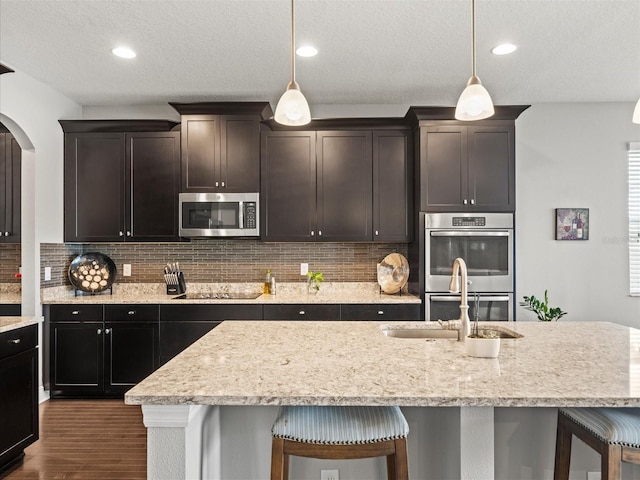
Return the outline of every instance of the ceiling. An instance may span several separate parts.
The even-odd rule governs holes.
[[[270,101],[274,107],[289,81],[290,4],[288,0],[0,0],[0,63],[42,81],[82,105],[139,105],[205,101]],[[296,0],[296,46],[311,42],[320,52],[315,58],[296,58],[296,79],[311,104],[454,105],[471,73],[471,0]],[[476,0],[477,51],[477,73],[497,104],[531,104],[545,102],[636,102],[640,96],[640,0]],[[112,46],[128,44],[139,53],[134,60],[121,60],[110,53]],[[500,57],[490,53],[490,48],[507,40],[520,47],[514,54]]]

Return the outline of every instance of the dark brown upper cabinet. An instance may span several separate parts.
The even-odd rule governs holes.
[[[231,193],[260,192],[260,122],[273,115],[268,102],[220,102],[210,103],[171,104],[181,115],[182,152],[181,169],[182,177],[181,192],[227,192]]]
[[[134,121],[60,121],[65,132],[64,238],[68,242],[159,241],[178,241],[178,208],[180,144],[180,135],[175,123],[158,121],[141,124]],[[104,131],[139,127],[140,131]],[[167,131],[147,131],[163,128]]]
[[[372,135],[370,131],[278,131],[264,133],[262,137],[262,195],[263,241],[372,241]]]
[[[13,136],[4,126],[0,124],[0,239],[0,243],[20,243],[21,239],[21,148]]]
[[[409,242],[412,238],[412,171],[410,135],[406,132],[400,131],[373,131],[373,240],[379,242]]]
[[[421,210],[434,212],[457,211],[515,211],[515,146],[514,135],[515,129],[513,125],[486,126],[456,126],[430,126],[421,128],[421,161],[423,165]]]

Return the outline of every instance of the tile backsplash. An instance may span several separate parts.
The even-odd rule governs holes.
[[[20,284],[21,280],[15,276],[19,271],[21,260],[21,244],[17,243],[8,243],[6,244],[0,244],[0,283],[11,283]]]
[[[310,271],[321,271],[328,282],[375,282],[377,278],[376,266],[386,255],[396,252],[407,256],[407,244],[401,243],[264,243],[257,240],[219,239],[205,239],[182,243],[108,243],[86,244],[41,244],[41,287],[70,285],[67,275],[69,265],[75,256],[90,252],[99,252],[112,258],[117,265],[117,283],[163,283],[163,267],[168,262],[179,262],[187,282],[218,283],[253,282],[262,280],[268,268],[279,282],[291,282],[304,281],[305,277],[300,276],[300,263],[308,263]],[[122,276],[123,264],[131,264],[132,274],[129,278]],[[51,281],[44,280],[44,267],[52,267]]]

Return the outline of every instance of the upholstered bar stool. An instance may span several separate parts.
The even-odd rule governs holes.
[[[558,415],[554,480],[567,480],[569,476],[572,435],[574,435],[592,448],[601,455],[601,479],[606,480],[617,480],[621,478],[621,462],[640,464],[640,408],[564,408],[558,410]]]
[[[271,480],[288,480],[289,455],[321,459],[354,459],[387,456],[387,475],[389,480],[408,480],[408,470],[406,439],[409,429],[406,420],[398,407],[282,406],[272,427],[272,449]]]

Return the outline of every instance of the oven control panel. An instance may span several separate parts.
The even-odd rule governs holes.
[[[457,227],[482,227],[486,225],[486,217],[452,217],[452,226]]]

